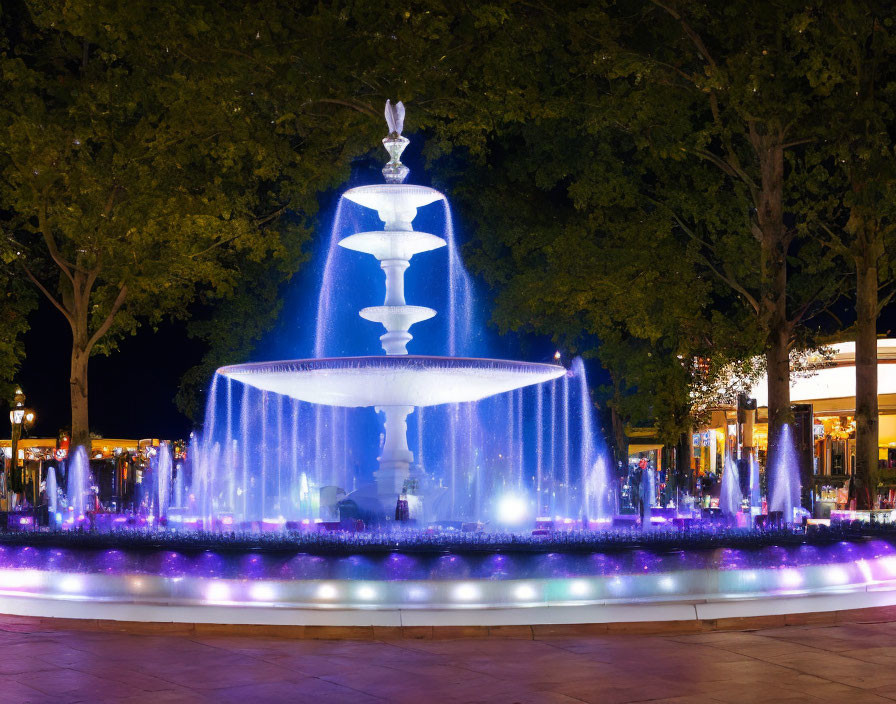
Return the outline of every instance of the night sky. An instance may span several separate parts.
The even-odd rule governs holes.
[[[91,431],[106,437],[142,438],[147,437],[177,438],[186,436],[191,430],[190,421],[177,410],[174,401],[180,378],[187,369],[199,362],[204,350],[203,343],[185,337],[183,324],[166,323],[155,332],[149,327],[141,328],[136,336],[124,338],[118,351],[109,356],[93,356],[89,369]],[[37,411],[38,421],[31,432],[31,436],[52,436],[70,422],[69,390],[68,383],[71,337],[68,324],[54,307],[44,300],[32,318],[31,328],[25,338],[26,356],[18,378],[27,397],[27,405]],[[5,434],[9,432],[7,419]]]

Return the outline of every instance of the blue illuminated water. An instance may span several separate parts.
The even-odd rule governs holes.
[[[528,495],[532,515],[607,518],[615,508],[614,478],[596,427],[584,362],[574,359],[567,375],[546,385],[522,389],[474,403],[451,404],[417,409],[408,419],[408,443],[415,456],[411,474],[422,501],[415,517],[419,523],[454,521],[496,522],[497,503],[509,493]],[[192,475],[190,509],[206,519],[228,515],[234,521],[288,521],[339,516],[336,501],[347,499],[355,504],[361,517],[371,519],[365,512],[382,442],[382,420],[372,408],[345,408],[314,405],[247,386],[223,376],[215,376],[209,392],[204,433],[191,450]],[[384,275],[369,256],[337,246],[339,241],[352,233],[382,229],[375,212],[342,198],[335,208],[332,229],[308,270],[320,273],[313,287],[304,286],[305,296],[287,296],[277,339],[261,347],[266,353],[289,358],[381,355],[379,326],[358,317],[359,309],[382,302]],[[497,344],[485,334],[487,317],[477,304],[474,283],[463,264],[448,202],[443,200],[419,209],[414,228],[444,237],[447,247],[416,255],[405,275],[409,302],[437,309],[437,316],[414,326],[408,349],[413,354],[490,357]],[[284,325],[296,321],[293,334]],[[315,316],[313,328],[306,324],[309,316]]]
[[[743,499],[740,484],[740,478],[738,468],[731,453],[727,453],[721,480],[720,507],[722,514],[730,518],[734,517],[740,512]]]
[[[794,521],[794,508],[800,506],[800,482],[799,465],[796,448],[790,424],[784,424],[781,428],[779,436],[776,442],[776,450],[773,464],[770,469],[769,484],[769,511],[781,511],[787,523]]]

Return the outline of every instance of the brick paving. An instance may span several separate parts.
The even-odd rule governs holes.
[[[493,638],[369,640],[311,640],[252,635],[153,633],[143,634],[68,629],[74,625],[0,616],[0,700],[3,704],[99,702],[168,704],[187,702],[254,704],[266,702],[297,702],[366,704],[376,702],[419,704],[440,703],[537,704],[650,702],[654,704],[834,702],[853,704],[896,702],[896,622],[789,626],[757,630],[653,635],[611,634],[542,637],[537,639]]]

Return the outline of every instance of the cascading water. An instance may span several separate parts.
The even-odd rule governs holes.
[[[749,460],[749,495],[751,508],[757,508],[761,507],[760,467],[757,458],[751,453]]]
[[[56,520],[56,515],[58,508],[58,493],[57,472],[56,467],[51,465],[47,468],[46,485],[46,492],[48,504],[49,519],[51,524],[55,524]]]
[[[172,458],[170,448],[168,442],[162,442],[158,450],[156,472],[156,482],[157,486],[156,490],[158,505],[158,514],[161,519],[167,517],[170,502],[172,473]]]
[[[427,521],[492,521],[503,497],[512,493],[530,496],[533,515],[602,518],[612,513],[610,465],[599,451],[583,362],[575,359],[568,374],[558,366],[458,358],[459,354],[477,358],[487,351],[480,335],[472,282],[460,257],[448,202],[442,194],[423,187],[388,184],[351,189],[339,200],[321,268],[311,360],[236,366],[218,370],[207,401],[205,432],[190,451],[192,512],[205,519],[229,515],[240,522],[289,522],[357,513],[367,519],[381,509],[389,516],[388,497],[405,493],[418,496],[416,515]],[[386,304],[370,307],[382,285],[368,258],[359,253],[374,254],[386,276]],[[388,332],[379,338],[388,356],[377,353],[372,325],[357,318],[381,323]],[[405,288],[433,309],[404,304]],[[447,357],[404,357],[406,344],[414,354],[420,349]],[[404,140],[400,135],[384,142],[390,150]],[[410,229],[410,219],[424,228],[441,236]],[[432,277],[429,272],[442,269],[448,277]]]
[[[781,511],[786,523],[792,523],[794,519],[794,509],[800,506],[800,487],[799,464],[795,445],[790,424],[783,424],[781,428],[775,445],[774,464],[770,469],[769,490],[769,511]]]
[[[66,494],[69,506],[73,509],[74,517],[77,519],[84,516],[88,504],[87,497],[91,487],[89,461],[86,450],[83,446],[78,446],[74,451],[69,461],[66,490]]]
[[[740,484],[740,479],[738,467],[730,453],[726,453],[726,459],[722,475],[721,484],[720,501],[719,506],[723,515],[730,518],[734,518],[740,511],[743,499]]]

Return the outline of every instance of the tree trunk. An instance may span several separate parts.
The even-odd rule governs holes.
[[[88,410],[88,370],[89,352],[84,349],[86,345],[84,340],[78,340],[79,335],[75,335],[72,347],[70,377],[71,423],[71,447],[84,446],[90,452],[90,440]]]
[[[766,351],[768,389],[768,451],[766,463],[767,471],[773,471],[778,453],[778,440],[783,426],[791,421],[792,417],[790,399],[790,363],[789,326],[778,325],[769,330]]]
[[[617,463],[621,462],[623,466],[627,471],[628,461],[628,440],[625,430],[625,422],[619,411],[619,407],[621,403],[621,391],[620,384],[615,374],[611,370],[610,375],[613,386],[613,396],[612,401],[609,405],[611,416],[611,423],[614,439],[615,456]],[[618,468],[618,463],[614,470],[614,475]]]
[[[783,138],[779,130],[767,128],[761,133],[751,126],[751,138],[759,161],[761,177],[757,207],[757,235],[760,246],[761,267],[759,317],[766,334],[765,353],[768,370],[768,445],[767,468],[773,468],[776,462],[777,442],[781,429],[791,418],[790,399],[790,350],[791,324],[787,314],[787,273],[786,262],[788,241],[784,225],[783,210],[784,161]]]
[[[876,501],[878,477],[878,448],[879,440],[877,340],[876,331],[878,300],[878,271],[876,261],[873,257],[857,257],[856,338],[855,370],[856,376],[856,489],[857,507],[861,509],[872,509]]]

